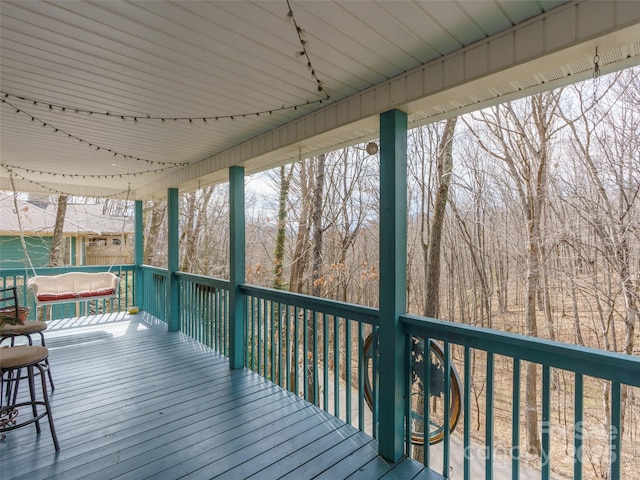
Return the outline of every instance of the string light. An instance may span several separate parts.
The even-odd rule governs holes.
[[[61,176],[64,178],[81,178],[107,179],[122,178],[128,176],[134,176],[152,173],[161,173],[169,169],[178,167],[180,165],[173,165],[166,167],[155,169],[150,169],[141,171],[124,173],[110,174],[99,174],[63,173],[26,168],[18,166],[0,163],[1,166],[8,170],[21,170],[31,174],[35,174],[57,176]]]
[[[296,53],[296,56],[301,57],[305,57],[307,61],[307,67],[316,83],[318,92],[324,93],[326,100],[330,100],[330,96],[324,87],[324,83],[318,76],[315,69],[313,68],[311,60],[307,50],[308,41],[303,38],[306,33],[298,24],[296,20],[292,9],[289,0],[287,0],[287,5],[289,10],[286,16],[287,21],[292,22],[295,27],[302,49]]]
[[[10,176],[15,176],[31,184],[36,185],[42,189],[52,194],[61,195],[71,196],[76,195],[70,193],[61,191],[47,186],[39,182],[32,180],[21,175],[17,173],[10,168],[3,164],[0,164],[4,168],[9,172]],[[110,195],[101,196],[101,198],[120,198],[124,195],[130,194],[130,188]]]
[[[35,116],[30,114],[27,112],[20,109],[3,98],[1,102],[7,105],[14,109],[16,114],[22,114],[28,116],[33,123],[37,122],[44,128],[50,128],[55,133],[60,133],[66,136],[70,139],[78,140],[79,142],[97,150],[104,150],[117,156],[132,159],[136,161],[143,162],[153,165],[169,166],[174,167],[183,166],[187,166],[188,162],[175,163],[177,162],[166,162],[151,160],[121,153],[109,148],[103,147],[83,139],[60,128],[55,127],[49,123],[47,123]]]
[[[280,108],[246,113],[236,113],[227,115],[207,116],[186,116],[182,117],[142,115],[140,114],[130,115],[122,113],[114,113],[109,111],[89,110],[81,108],[47,102],[19,95],[12,94],[4,92],[0,92],[3,97],[1,102],[11,104],[6,100],[11,98],[22,101],[33,103],[34,106],[43,105],[47,105],[49,111],[54,112],[57,110],[61,113],[65,113],[72,112],[76,114],[100,115],[110,117],[117,118],[124,121],[129,120],[133,120],[135,124],[143,120],[166,122],[167,120],[179,121],[183,121],[191,123],[195,121],[201,121],[206,124],[208,120],[233,119],[241,116],[244,118],[262,114],[292,110],[296,110],[300,107],[309,106],[316,104],[323,104],[330,97],[325,93],[325,98],[287,106],[281,106]],[[303,51],[301,55],[306,55]]]

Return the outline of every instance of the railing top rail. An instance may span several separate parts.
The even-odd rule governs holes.
[[[203,285],[221,289],[229,289],[230,282],[227,280],[211,277],[184,272],[176,272],[176,276],[184,280]]]
[[[165,268],[149,265],[145,264],[141,266],[141,269],[155,273],[165,275],[167,275],[168,272],[166,268]]]
[[[272,301],[310,310],[329,314],[337,317],[355,320],[360,322],[374,325],[378,325],[379,321],[379,317],[378,310],[373,308],[339,301],[274,289],[245,284],[240,286],[241,291],[245,294],[266,299]]]
[[[405,333],[442,340],[540,364],[633,386],[640,387],[640,357],[575,345],[528,336],[499,331],[441,320],[410,315],[403,315],[401,319]]]

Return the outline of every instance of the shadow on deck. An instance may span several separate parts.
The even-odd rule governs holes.
[[[47,426],[43,424],[43,432],[37,437],[32,426],[9,432],[0,445],[0,477],[4,479],[113,479],[117,478],[196,479],[292,478],[434,479],[442,477],[407,459],[390,465],[377,455],[377,444],[372,438],[248,370],[229,371],[227,359],[180,333],[167,332],[166,325],[141,312],[134,316],[121,314],[53,320],[46,335],[56,388],[51,397],[54,419],[62,451],[55,453]]]

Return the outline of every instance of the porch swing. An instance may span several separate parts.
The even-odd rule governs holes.
[[[26,286],[33,291],[37,311],[38,307],[44,307],[56,304],[79,302],[85,302],[85,311],[88,311],[89,301],[112,300],[117,296],[119,287],[120,277],[111,272],[115,261],[114,259],[107,272],[69,272],[57,275],[38,275],[33,265],[25,242],[21,219],[17,204],[15,186],[13,180],[13,172],[10,173],[10,178],[13,190],[15,211],[17,216],[20,236],[23,250],[33,275],[29,279],[29,273],[25,265],[25,272]],[[124,232],[125,222],[123,218],[122,233]],[[129,199],[130,187],[127,191],[127,200]],[[119,247],[122,251],[122,241]]]

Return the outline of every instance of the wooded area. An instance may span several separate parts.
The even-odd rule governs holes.
[[[640,318],[640,70],[631,69],[409,131],[408,186],[408,233],[407,294],[409,312],[635,355],[639,354],[636,327]],[[247,179],[247,282],[376,307],[378,292],[378,214],[379,156],[367,154],[365,145],[357,145],[307,159]],[[181,268],[192,273],[228,277],[227,185],[218,185],[181,196]],[[527,451],[536,456],[540,451],[537,399],[539,371],[533,363],[524,366],[527,437]],[[164,203],[147,204],[145,262],[159,266],[165,251]],[[623,390],[625,426],[633,457],[637,457],[638,392]],[[607,427],[608,386],[594,382],[589,387],[594,397],[594,414]],[[605,459],[590,458],[594,477],[606,476]],[[567,409],[561,398],[561,375],[557,375],[557,409]],[[475,391],[482,388],[482,375],[473,378]]]

